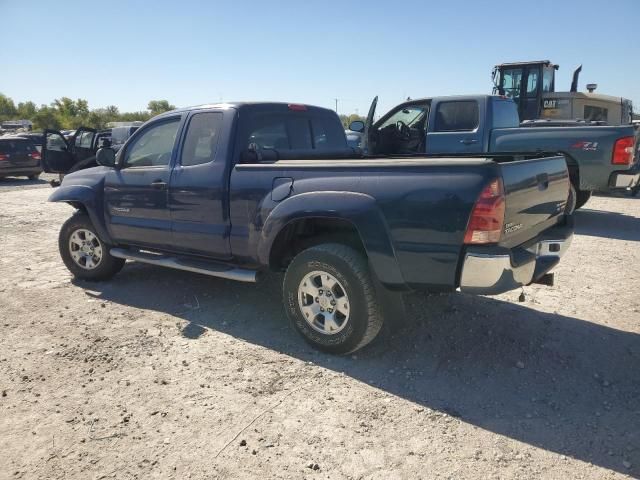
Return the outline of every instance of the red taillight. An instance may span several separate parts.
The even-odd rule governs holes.
[[[9,156],[8,154],[4,154],[0,153],[0,161],[8,160]]]
[[[617,139],[614,146],[613,153],[611,163],[615,165],[629,165],[633,162],[635,141],[634,137],[630,136],[631,137],[624,137]]]
[[[467,227],[464,239],[464,244],[481,244],[494,243],[498,242],[502,234],[504,222],[505,208],[505,197],[503,184],[501,178],[496,178],[489,183],[482,191],[472,211]]]
[[[37,160],[41,160],[41,154],[38,152],[33,152],[29,154],[32,159]]]
[[[288,106],[289,110],[296,111],[306,111],[307,109],[306,105],[298,104],[289,104]]]

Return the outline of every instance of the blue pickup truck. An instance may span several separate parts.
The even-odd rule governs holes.
[[[288,317],[305,339],[317,348],[334,353],[349,353],[369,343],[378,333],[392,300],[408,289],[497,294],[534,282],[550,284],[552,270],[570,243],[573,232],[571,218],[564,214],[569,188],[568,172],[563,156],[520,159],[511,155],[456,157],[366,158],[349,148],[338,116],[330,110],[305,105],[269,103],[233,103],[201,106],[172,111],[153,118],[132,135],[118,153],[103,147],[96,156],[100,166],[68,174],[49,201],[69,203],[78,210],[61,228],[58,242],[62,259],[75,278],[104,281],[120,271],[126,259],[246,282],[256,282],[261,271],[284,271],[283,299]],[[65,160],[65,155],[47,151],[50,164]]]
[[[632,188],[640,182],[640,162],[634,159],[637,133],[631,125],[594,126],[579,122],[540,122],[520,123],[517,107],[513,100],[502,96],[478,95],[425,98],[407,101],[394,107],[377,121],[373,120],[378,97],[373,102],[366,122],[353,122],[350,126],[351,143],[355,145],[357,132],[363,136],[361,145],[370,155],[478,153],[487,152],[558,152],[565,156],[571,179],[571,192],[568,208],[570,212],[584,205],[594,191],[606,192]]]

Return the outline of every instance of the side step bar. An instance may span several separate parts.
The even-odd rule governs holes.
[[[245,282],[255,283],[257,281],[258,271],[234,268],[221,264],[210,263],[189,258],[177,257],[121,248],[112,248],[109,253],[116,258],[136,261],[160,266],[203,274],[216,277]]]

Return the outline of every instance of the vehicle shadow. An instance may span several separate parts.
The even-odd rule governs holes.
[[[557,314],[542,312],[523,306],[493,299],[456,294],[432,296],[413,294],[407,296],[409,316],[414,319],[405,329],[394,334],[387,333],[354,356],[338,357],[320,353],[308,347],[288,325],[281,303],[281,275],[270,275],[257,285],[238,283],[145,265],[129,264],[113,282],[97,284],[76,283],[93,291],[87,293],[102,299],[139,308],[165,312],[188,321],[182,332],[185,337],[195,339],[213,330],[337,371],[419,405],[447,413],[473,425],[543,449],[568,456],[622,473],[640,476],[640,335]],[[622,462],[631,462],[629,470]]]
[[[640,218],[615,212],[596,210],[591,210],[587,208],[575,211],[575,233],[580,235],[595,236],[623,240],[640,241]]]
[[[45,180],[40,178],[33,180],[28,179],[25,177],[0,177],[0,188],[5,187],[23,186],[27,186],[40,185],[50,183]]]

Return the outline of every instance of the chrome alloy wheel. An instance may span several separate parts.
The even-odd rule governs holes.
[[[300,283],[298,289],[298,295],[299,307],[307,322],[313,329],[321,333],[329,335],[337,334],[345,328],[348,322],[350,313],[350,305],[346,291],[340,282],[331,274],[321,271],[313,271],[305,276]]]
[[[75,263],[82,268],[88,270],[92,270],[100,264],[103,256],[103,247],[100,241],[94,233],[89,230],[80,228],[74,231],[69,239],[69,251],[72,258]]]

